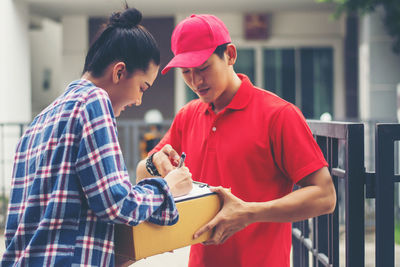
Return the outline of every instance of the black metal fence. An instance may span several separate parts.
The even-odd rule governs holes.
[[[321,216],[311,219],[312,225],[309,220],[293,223],[293,267],[299,267],[310,266],[310,259],[312,262],[312,266],[340,266],[339,259],[339,218],[340,214],[344,214],[345,230],[346,262],[346,266],[364,266],[364,125],[357,123],[349,123],[308,121],[310,127],[316,140],[329,164],[329,166],[337,193],[338,203],[344,203],[344,205],[337,205],[333,214]],[[344,190],[340,190],[339,184],[344,183]],[[344,208],[344,213],[338,210]]]
[[[399,208],[395,206],[396,198],[395,185],[400,181],[399,168],[399,158],[400,124],[386,123],[379,123],[375,125],[375,142],[369,144],[369,150],[373,146],[374,153],[370,157],[375,159],[375,172],[366,172],[364,166],[364,135],[369,133],[364,133],[364,124],[309,121],[310,128],[330,165],[330,169],[337,191],[339,203],[333,214],[311,219],[313,225],[309,225],[309,220],[293,223],[293,266],[300,266],[349,266],[365,266],[365,233],[364,208],[365,198],[375,199],[375,267],[395,267],[395,210]],[[345,264],[340,264],[339,258],[338,219],[341,213],[340,208],[344,208],[345,234]],[[338,186],[340,180],[344,181],[344,190],[340,190]],[[344,205],[339,204],[344,198]]]
[[[395,237],[394,230],[394,202],[395,191],[394,193],[395,183],[400,182],[400,175],[395,173],[395,158],[397,158],[395,152],[396,147],[395,145],[396,141],[400,140],[400,124],[377,124],[375,137],[376,151],[376,156],[375,160],[376,170],[375,188],[376,194],[376,215],[375,219],[376,225],[376,266],[381,267],[390,267],[395,266],[395,245],[394,241]]]

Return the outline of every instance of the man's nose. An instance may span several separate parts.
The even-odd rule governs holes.
[[[202,76],[198,74],[195,72],[193,72],[192,75],[192,84],[196,87],[197,87],[201,84],[203,80]]]

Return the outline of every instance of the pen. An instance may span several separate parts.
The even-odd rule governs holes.
[[[183,153],[181,154],[179,162],[177,167],[179,168],[182,167],[185,160],[186,156],[185,152],[181,152]]]
[[[208,187],[210,186],[206,183],[196,181],[192,181],[193,184],[197,184],[200,188],[204,187]]]

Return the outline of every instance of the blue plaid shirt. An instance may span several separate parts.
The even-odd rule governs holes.
[[[70,84],[65,92],[35,118],[18,143],[14,163],[11,194],[6,227],[6,249],[0,266],[114,266],[114,223],[136,225],[145,220],[162,225],[170,225],[177,222],[178,214],[167,184],[161,178],[145,179],[135,186],[131,185],[117,138],[116,123],[108,93],[86,80],[79,80]]]

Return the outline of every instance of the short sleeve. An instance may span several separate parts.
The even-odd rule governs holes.
[[[276,114],[274,119],[270,125],[271,139],[271,146],[273,147],[274,159],[279,168],[295,183],[311,173],[316,171],[321,168],[328,165],[318,145],[314,139],[311,131],[307,124],[305,119],[300,110],[292,104],[287,104]]]

